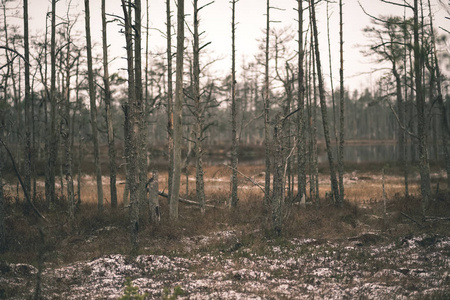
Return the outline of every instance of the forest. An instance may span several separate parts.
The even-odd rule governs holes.
[[[224,1],[60,0],[32,0],[48,10],[44,15],[31,11],[28,0],[0,0],[0,299],[393,299],[447,299],[450,294],[450,125],[449,65],[450,2],[439,0],[376,0],[382,14],[372,14],[363,1],[337,0],[306,0],[278,1],[231,0],[227,1],[227,55],[224,59],[209,38],[222,34],[206,22]],[[356,47],[345,42],[353,29],[344,25],[356,9],[370,21],[362,29],[363,38],[357,51],[372,63],[355,75],[345,75],[352,63],[343,58]],[[261,35],[244,37],[257,43],[257,51],[249,54],[250,46],[241,42],[251,4],[264,11],[264,22],[252,22]],[[370,73],[370,84],[350,91],[350,80]],[[152,20],[152,9],[165,13]]]

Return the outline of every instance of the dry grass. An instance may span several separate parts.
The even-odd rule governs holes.
[[[367,231],[388,232],[394,235],[406,234],[412,231],[444,231],[448,229],[446,224],[423,222],[416,177],[410,184],[411,197],[401,197],[404,189],[401,177],[392,175],[387,172],[385,182],[388,201],[388,216],[383,219],[381,173],[356,171],[356,173],[346,175],[346,197],[348,201],[342,209],[337,208],[325,198],[325,193],[330,190],[328,175],[320,175],[320,184],[321,206],[319,210],[312,204],[304,208],[296,204],[287,206],[283,232],[284,237],[313,237],[317,239],[333,239],[354,236]],[[226,208],[230,197],[230,179],[231,171],[227,166],[205,166],[205,187],[207,200],[220,208],[208,209],[204,216],[196,207],[180,205],[180,219],[175,225],[168,220],[167,198],[160,198],[162,216],[160,224],[154,225],[148,222],[148,216],[142,213],[140,227],[140,238],[142,251],[154,253],[172,253],[179,252],[181,240],[187,236],[206,235],[214,231],[231,230],[238,232],[242,239],[258,248],[271,235],[270,226],[270,215],[262,205],[263,194],[261,190],[243,176],[239,176],[239,210],[230,210]],[[38,198],[36,204],[51,222],[45,226],[46,237],[45,244],[46,260],[59,264],[77,260],[88,259],[111,253],[126,253],[130,252],[128,232],[129,221],[128,210],[123,208],[123,178],[119,176],[118,185],[119,208],[114,210],[109,207],[109,180],[106,176],[103,181],[106,207],[104,214],[98,214],[95,180],[92,176],[83,176],[81,193],[82,205],[78,208],[75,222],[71,227],[68,222],[66,201],[63,196],[52,210],[47,210],[42,196]],[[8,214],[7,222],[9,250],[0,256],[0,260],[35,263],[41,245],[35,219],[27,206],[21,201],[16,201],[15,189],[10,185],[7,208]],[[450,216],[449,194],[439,193],[429,210],[429,215],[442,216]],[[264,186],[264,167],[260,165],[243,165],[238,169],[260,185]],[[182,196],[195,200],[195,171],[190,169],[188,196],[183,194],[187,183],[182,175]],[[167,173],[161,172],[159,176],[159,189],[167,191]],[[423,226],[418,225],[402,216],[401,211],[417,221]],[[434,185],[438,181],[440,173],[435,173],[433,179]],[[445,184],[441,183],[441,190],[445,189]]]

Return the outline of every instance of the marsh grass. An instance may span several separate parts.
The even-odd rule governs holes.
[[[368,232],[375,232],[394,237],[413,232],[432,232],[448,234],[448,222],[432,221],[425,222],[421,210],[417,184],[414,177],[410,184],[411,196],[403,197],[402,177],[387,173],[386,182],[388,201],[388,216],[383,216],[381,178],[380,173],[357,171],[355,176],[347,174],[346,194],[347,200],[343,208],[336,208],[324,195],[330,189],[327,175],[320,175],[321,208],[310,205],[303,207],[295,203],[285,205],[285,219],[281,238],[273,236],[270,229],[270,215],[262,205],[263,192],[246,178],[239,177],[239,205],[237,210],[229,210],[231,170],[224,165],[205,167],[206,200],[217,208],[208,208],[203,216],[197,207],[180,204],[180,217],[177,223],[169,222],[167,199],[160,197],[161,213],[161,223],[151,224],[145,212],[141,214],[139,239],[141,254],[193,255],[183,249],[183,239],[209,235],[215,232],[230,230],[234,231],[233,238],[220,240],[204,247],[197,247],[198,251],[213,251],[245,256],[249,254],[241,249],[257,253],[265,252],[269,242],[282,244],[286,239],[299,238],[313,238],[317,240],[344,239]],[[99,257],[103,255],[117,253],[126,254],[130,252],[128,208],[123,207],[122,195],[125,186],[123,177],[119,176],[117,185],[119,206],[116,210],[109,206],[109,181],[106,175],[103,180],[106,209],[102,214],[97,212],[95,179],[91,176],[82,175],[81,203],[77,208],[75,221],[71,227],[68,221],[66,196],[59,191],[60,198],[49,211],[43,196],[43,189],[39,192],[34,204],[49,218],[49,223],[44,225],[45,237],[45,261],[49,263],[62,264]],[[0,256],[0,261],[32,263],[37,266],[37,252],[41,245],[37,228],[37,221],[23,200],[16,201],[17,195],[10,191],[6,195],[6,208],[8,216],[6,220],[8,250]],[[445,191],[445,184],[441,183],[440,189],[429,209],[429,215],[446,217],[450,215],[450,197]],[[242,165],[239,170],[259,184],[264,185],[264,166]],[[191,174],[189,194],[182,197],[195,200],[195,181]],[[159,190],[167,190],[167,173],[161,171]],[[401,214],[405,214],[418,221],[418,225]],[[181,192],[185,190],[185,180],[183,175]]]

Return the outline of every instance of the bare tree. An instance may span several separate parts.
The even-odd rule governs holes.
[[[339,198],[338,182],[337,182],[335,169],[332,152],[330,141],[330,137],[328,120],[326,103],[325,98],[325,92],[323,83],[323,79],[321,67],[320,51],[319,49],[318,34],[314,1],[310,0],[311,17],[311,21],[313,29],[314,39],[314,47],[317,70],[319,89],[319,96],[322,115],[322,120],[328,158],[330,170],[330,175],[332,191],[335,203],[338,204]]]
[[[236,118],[237,120],[236,103],[236,69],[235,62],[236,58],[235,37],[236,26],[235,19],[235,7],[238,0],[231,0],[232,8],[232,20],[231,24],[232,28],[232,56],[231,79],[231,112],[232,134],[231,165],[232,169],[231,186],[232,187],[231,194],[231,206],[236,208],[238,201],[238,196],[237,189],[238,185],[237,178],[238,152],[237,125]]]
[[[344,95],[345,97],[344,80],[344,62],[343,55],[344,51],[343,47],[344,43],[343,30],[343,1],[339,0],[339,16],[340,56],[340,68],[339,72],[340,78],[340,92],[339,96],[340,98],[339,109],[340,107],[339,115],[340,119],[339,128],[339,138],[338,161],[339,187],[339,198],[338,205],[342,207],[344,200],[344,183],[343,179],[344,171],[344,150],[345,128],[345,102]]]
[[[269,197],[270,191],[270,175],[271,171],[270,150],[269,124],[269,113],[270,109],[269,92],[269,48],[270,26],[270,0],[267,0],[266,7],[266,28],[265,51],[265,66],[264,89],[264,130],[265,152],[265,192],[264,200],[265,206],[269,207],[270,201]]]
[[[305,113],[304,109],[305,105],[304,66],[304,50],[303,45],[304,41],[303,36],[303,0],[297,0],[298,5],[297,9],[298,17],[298,65],[297,86],[298,84],[297,93],[297,109],[299,110],[297,116],[297,155],[298,195],[300,200],[306,193],[306,150],[305,117]]]
[[[88,83],[89,87],[90,109],[91,125],[92,131],[94,158],[94,162],[96,171],[97,185],[97,193],[98,209],[100,212],[103,211],[103,192],[100,159],[98,136],[97,121],[97,111],[95,95],[94,79],[92,61],[92,48],[90,30],[90,15],[89,0],[85,0],[85,16],[86,38],[87,61],[88,65]]]
[[[174,150],[174,162],[172,184],[170,193],[169,204],[170,208],[169,210],[171,220],[178,220],[178,203],[180,186],[181,170],[181,153],[182,131],[182,113],[183,91],[183,63],[184,41],[184,0],[178,0],[177,25],[177,44],[176,67],[176,81],[175,100],[173,116],[173,128]]]
[[[431,194],[431,189],[430,172],[428,160],[427,145],[427,120],[425,108],[425,99],[423,89],[422,81],[423,59],[424,61],[423,52],[423,47],[421,47],[419,33],[419,5],[418,0],[414,0],[413,13],[414,14],[413,19],[414,24],[413,27],[413,41],[414,68],[416,97],[416,101],[418,125],[419,153],[419,169],[421,180],[422,208],[424,213],[428,205]]]
[[[57,106],[56,91],[56,4],[57,0],[52,0],[51,27],[51,48],[50,52],[51,62],[50,94],[50,120],[51,124],[47,136],[48,145],[47,147],[48,151],[47,158],[47,168],[45,184],[45,193],[47,202],[50,207],[55,200],[55,177],[58,139],[56,132],[56,122],[57,124],[56,115]]]
[[[23,3],[24,34],[24,55],[25,61],[24,66],[25,74],[25,96],[24,100],[25,112],[25,173],[25,187],[30,195],[31,187],[32,153],[31,134],[31,119],[32,117],[30,113],[31,92],[30,87],[30,62],[28,19],[28,0],[24,0]]]
[[[138,199],[139,191],[138,148],[139,121],[137,117],[138,112],[134,66],[133,53],[133,37],[132,26],[130,18],[131,12],[131,3],[126,4],[125,0],[121,0],[124,17],[124,29],[126,41],[127,61],[128,85],[128,102],[125,107],[125,127],[127,127],[125,131],[126,135],[126,152],[125,154],[127,162],[127,182],[129,187],[130,197],[130,205],[129,209],[130,221],[130,233],[132,250],[135,254],[138,249],[139,210]],[[134,6],[141,4],[135,2]]]
[[[108,147],[108,151],[110,171],[110,199],[112,208],[117,208],[117,199],[116,176],[116,160],[114,132],[112,120],[111,105],[111,95],[109,75],[108,60],[107,28],[106,13],[106,7],[105,0],[102,0],[101,16],[102,20],[102,35],[103,57],[103,67],[104,75],[103,73],[104,89],[104,96],[106,115],[107,131]]]
[[[168,177],[168,188],[170,194],[172,190],[171,186],[173,179],[174,164],[173,141],[173,93],[172,70],[172,40],[171,15],[170,0],[166,0],[166,33],[167,45],[166,49],[167,53],[167,112],[168,122],[167,126],[168,136],[168,154],[169,158]]]

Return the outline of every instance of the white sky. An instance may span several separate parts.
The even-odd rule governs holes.
[[[375,67],[370,60],[362,55],[360,46],[368,42],[361,30],[370,23],[370,18],[364,14],[357,0],[344,0],[344,71],[346,79],[345,85],[352,90],[372,85],[375,81],[377,76],[372,73]],[[228,0],[215,0],[215,2],[201,11],[201,30],[205,31],[205,42],[212,41],[207,50],[214,53],[218,57],[225,57],[222,61],[215,63],[215,68],[228,74],[230,67],[231,37],[231,7]],[[250,60],[258,51],[258,39],[262,38],[265,25],[266,0],[240,0],[236,7],[237,26],[236,39],[238,70],[243,56]],[[30,28],[32,34],[43,34],[44,30],[46,12],[51,10],[50,0],[29,0]],[[272,19],[280,22],[271,25],[281,27],[290,25],[296,30],[295,20],[297,13],[292,9],[298,5],[296,0],[272,0],[271,5],[284,9],[284,11],[271,10]],[[332,14],[330,21],[331,27],[333,66],[333,74],[336,86],[339,70],[339,46],[338,7],[335,3],[330,5],[330,10]],[[101,53],[101,21],[100,0],[90,0],[92,38],[96,43],[94,52]],[[325,4],[319,6],[318,16],[321,51],[324,73],[329,76]],[[124,49],[125,39],[119,32],[119,28],[116,23],[110,23],[108,29],[108,41],[110,45],[110,57],[125,57]],[[403,9],[382,3],[377,0],[360,0],[361,5],[372,15],[403,15]],[[150,26],[165,31],[165,0],[149,0],[150,10]],[[436,0],[432,0],[433,9],[435,14],[435,23],[450,30],[450,21],[444,19],[447,14]],[[151,50],[164,49],[166,43],[158,30],[151,30],[150,35]],[[72,0],[73,11],[80,12],[78,29],[84,35],[84,0]],[[122,15],[120,0],[107,0],[107,13]],[[57,4],[58,15],[65,17],[69,0],[60,0]],[[118,58],[113,64],[113,68],[125,68],[125,62]],[[186,13],[190,14],[192,6],[191,1],[187,0],[185,4]],[[173,24],[176,20],[176,6],[172,2],[173,18]],[[211,0],[199,0],[201,6]],[[191,23],[192,15],[187,15],[186,20]],[[147,1],[142,0],[143,12]],[[143,25],[147,21],[143,18]]]

